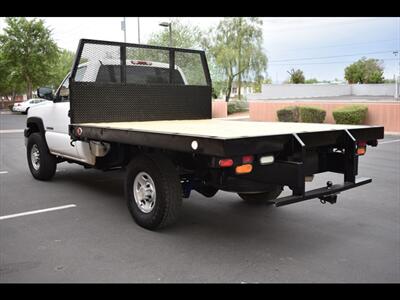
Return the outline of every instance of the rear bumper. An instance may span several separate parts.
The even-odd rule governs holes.
[[[353,182],[345,182],[342,184],[337,184],[312,190],[306,192],[302,195],[297,196],[295,195],[279,198],[274,201],[276,207],[282,206],[290,204],[304,201],[316,198],[318,198],[322,201],[330,202],[332,204],[336,202],[336,197],[340,192],[354,188],[363,185],[370,183],[373,180],[369,178],[358,178]]]
[[[293,192],[291,196],[275,199],[276,206],[281,206],[316,198],[320,198],[322,202],[336,203],[337,194],[343,191],[372,182],[370,178],[355,178],[358,174],[358,167],[357,140],[365,140],[369,145],[376,146],[376,139],[383,138],[383,133],[374,135],[366,135],[361,138],[355,138],[347,129],[339,133],[335,140],[328,140],[332,135],[327,135],[327,141],[322,140],[316,141],[306,139],[311,136],[303,135],[301,139],[298,134],[293,134],[293,143],[288,144],[276,161],[269,165],[262,166],[255,160],[252,173],[240,175],[235,175],[233,171],[227,170],[221,181],[221,189],[239,192],[260,192],[267,191],[269,185],[282,186],[288,186]],[[343,174],[344,179],[342,184],[336,184],[309,191],[306,191],[305,186],[306,178],[315,174],[323,173],[325,172],[331,172]]]

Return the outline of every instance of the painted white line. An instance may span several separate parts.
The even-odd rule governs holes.
[[[24,129],[12,129],[8,130],[0,130],[0,133],[23,133],[24,131]]]
[[[0,174],[7,174],[9,172],[7,171],[0,171]]]
[[[400,142],[400,139],[398,139],[396,140],[386,141],[378,143],[378,147],[380,144],[387,144],[391,143]]]
[[[69,208],[76,207],[76,205],[74,204],[69,204],[71,205],[67,205],[55,207],[44,209],[39,210],[31,211],[20,213],[8,215],[0,216],[0,220],[8,219],[23,216],[29,215],[42,213],[52,211],[64,209]]]

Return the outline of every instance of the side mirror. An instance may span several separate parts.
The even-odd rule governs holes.
[[[51,88],[45,87],[41,87],[37,89],[37,96],[40,98],[48,100],[52,100],[54,99],[53,90]]]

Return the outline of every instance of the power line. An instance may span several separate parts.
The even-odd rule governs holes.
[[[365,53],[349,54],[333,56],[317,57],[300,58],[292,59],[274,60],[269,61],[272,62],[280,62],[291,61],[308,60],[323,59],[332,58],[345,57],[352,56],[365,55],[374,54],[387,53],[391,53],[394,51],[392,50],[388,51],[381,51]]]
[[[355,24],[363,22],[372,21],[383,21],[388,19],[384,18],[380,17],[381,18],[373,18],[363,19],[351,21],[335,22],[331,22],[323,24],[317,24],[319,25],[312,24],[304,26],[298,26],[299,25],[295,23],[293,24],[297,26],[296,27],[292,28],[286,28],[275,30],[267,30],[266,32],[267,34],[272,33],[276,33],[290,31],[299,31],[313,29],[317,29],[323,27],[347,25]]]
[[[283,50],[278,51],[281,52],[289,52],[301,50],[307,50],[329,48],[333,48],[351,46],[355,45],[372,44],[386,42],[390,41],[393,42],[398,40],[396,39],[387,39],[385,40],[381,40],[366,42],[352,43],[346,44],[330,45],[318,47],[309,47],[289,49]]]
[[[273,66],[278,66],[295,65],[311,65],[328,64],[334,64],[349,63],[353,63],[354,61],[338,61],[334,62],[329,62],[311,63],[295,63],[289,64],[291,63],[283,64],[269,64]],[[395,59],[389,59],[383,58],[385,59],[380,59],[378,60],[390,61],[397,60]]]

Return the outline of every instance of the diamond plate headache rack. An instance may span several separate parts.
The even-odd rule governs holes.
[[[71,123],[104,122],[117,122],[163,120],[204,119],[212,118],[211,107],[211,97],[212,85],[206,58],[204,51],[178,48],[105,41],[85,39],[80,39],[70,78],[70,113]]]

